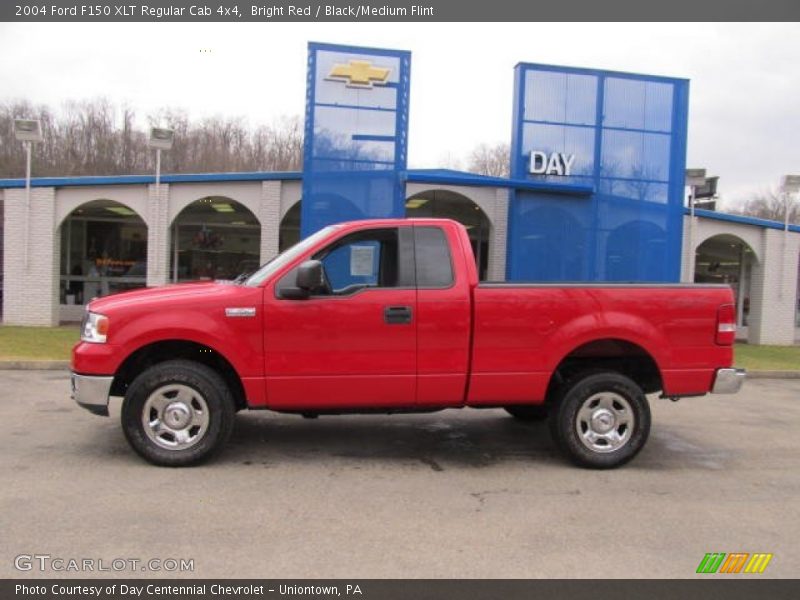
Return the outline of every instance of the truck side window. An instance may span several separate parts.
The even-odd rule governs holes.
[[[443,230],[437,227],[424,227],[414,226],[415,242],[415,251],[417,286],[421,288],[445,288],[451,286],[454,280],[450,250]]]
[[[398,229],[374,229],[354,233],[343,238],[316,254],[313,258],[322,261],[330,292],[335,295],[346,295],[367,287],[398,287]]]

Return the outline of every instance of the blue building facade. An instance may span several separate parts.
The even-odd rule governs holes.
[[[688,100],[688,80],[604,71],[522,63],[516,66],[511,151],[510,203],[506,279],[514,281],[679,281],[680,275]],[[411,56],[409,52],[309,43],[301,233],[304,237],[331,223],[360,218],[404,217]]]
[[[514,191],[509,212],[508,280],[559,281],[678,281],[680,276],[688,102],[688,80],[532,64],[520,64],[516,66],[511,159],[511,178],[546,183],[560,193],[543,193],[520,190]],[[592,191],[580,196],[569,190],[580,185]]]
[[[403,51],[309,43],[305,121],[301,234],[304,238],[331,223],[370,217],[403,217],[405,212],[405,195],[403,175],[406,170],[410,81],[410,52]]]

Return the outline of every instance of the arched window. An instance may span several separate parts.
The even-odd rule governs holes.
[[[70,213],[60,226],[61,241],[60,264],[60,304],[78,305],[87,303],[93,298],[120,291],[146,286],[147,244],[147,226],[141,217],[132,209],[116,201],[105,199],[98,199],[81,205]]]
[[[174,282],[208,279],[232,279],[258,269],[260,258],[261,228],[257,217],[242,204],[228,197],[215,196],[202,198],[186,206],[173,221],[170,266],[170,280]]]

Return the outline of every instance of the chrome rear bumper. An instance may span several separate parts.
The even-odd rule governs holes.
[[[109,394],[113,380],[113,376],[94,376],[80,375],[73,372],[71,375],[71,397],[82,407],[97,415],[108,416]]]
[[[717,394],[733,394],[739,391],[746,377],[746,372],[744,369],[730,368],[717,369],[711,392]]]

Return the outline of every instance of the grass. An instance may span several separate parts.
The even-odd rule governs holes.
[[[39,327],[0,326],[0,360],[69,360],[71,348],[79,340],[79,328],[75,326],[66,326],[53,328]]]
[[[67,326],[52,328],[0,326],[0,360],[69,360],[71,348],[78,341],[79,333],[77,326]],[[760,346],[745,344],[737,344],[735,352],[735,365],[752,370],[800,370],[800,346]]]
[[[746,368],[750,370],[786,370],[793,371],[800,370],[800,346],[763,346],[744,344],[737,344],[735,350],[735,366]]]

